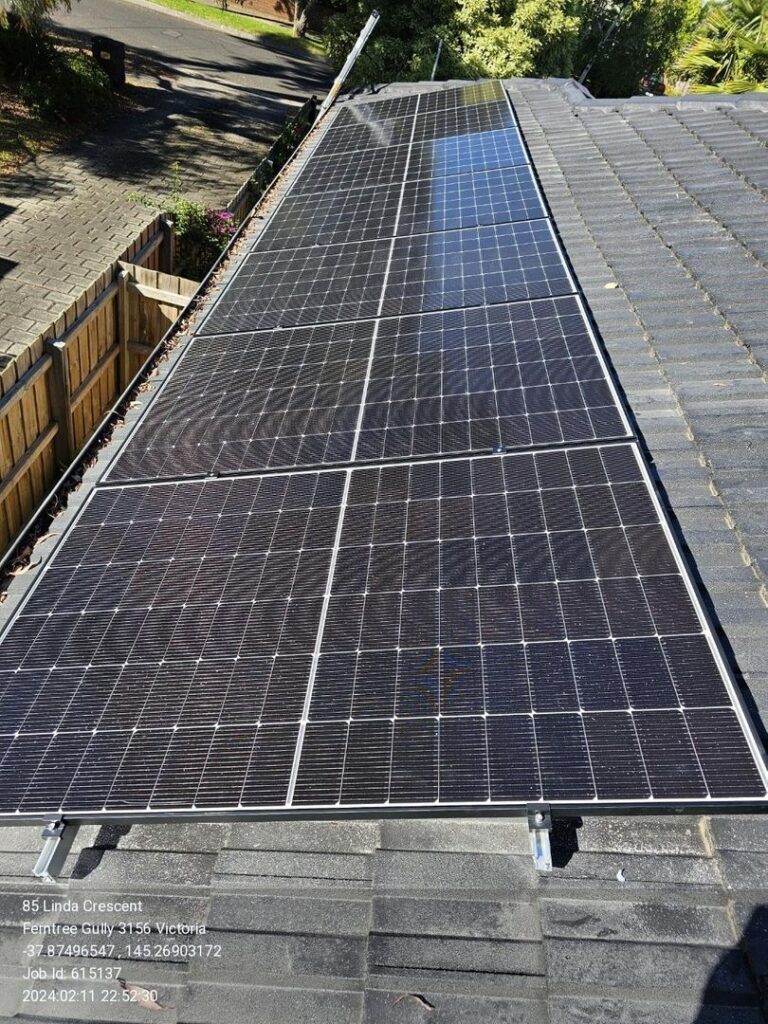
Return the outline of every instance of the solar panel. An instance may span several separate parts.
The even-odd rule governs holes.
[[[371,320],[357,323],[308,327],[192,340],[176,370],[148,409],[137,432],[131,437],[109,473],[110,480],[122,480],[176,477],[346,462],[352,455],[375,325]]]
[[[613,445],[366,469],[97,489],[5,637],[0,650],[2,743],[0,813],[7,815],[60,811],[74,815],[242,809],[372,807],[472,805],[479,810],[542,799],[559,802],[753,799],[766,793],[722,669],[661,524],[633,445]]]
[[[413,95],[406,95],[375,101],[351,104],[347,104],[341,107],[330,126],[330,130],[361,124],[377,123],[402,117],[407,117],[415,114],[419,101],[418,97]]]
[[[325,132],[313,152],[313,156],[329,156],[360,151],[375,150],[409,143],[412,136],[414,117],[401,117],[392,120],[349,125]]]
[[[627,436],[629,431],[576,298],[570,297],[412,316],[380,322],[356,454],[357,460],[396,458],[509,448]]]
[[[429,112],[477,105],[489,102],[506,101],[506,95],[503,87],[498,80],[474,82],[468,85],[437,90],[420,94],[419,111],[424,112]]]
[[[398,235],[408,235],[542,218],[546,215],[529,167],[518,165],[500,169],[417,180],[406,181],[403,191],[402,210],[398,225]]]
[[[330,192],[319,195],[308,193],[287,196],[263,232],[257,238],[253,247],[262,250],[266,250],[361,241],[371,241],[391,237],[394,233],[402,190],[401,180],[392,184],[366,188]]]
[[[626,445],[354,471],[349,493],[293,799],[298,805],[487,804],[521,801],[657,800],[672,794],[693,798],[762,796],[765,787],[742,734],[722,677],[647,488],[634,448]],[[726,754],[719,754],[716,733],[720,725]]]
[[[356,319],[375,316],[378,312],[391,245],[389,239],[370,242],[285,249],[273,252],[254,251],[242,263],[237,274],[201,326],[198,334],[214,334]]]
[[[454,136],[515,128],[515,121],[511,109],[505,101],[495,103],[485,103],[474,106],[463,106],[453,109],[417,114],[413,139],[417,143]]]
[[[97,811],[163,807],[219,804],[227,784],[227,764],[248,734],[250,774],[242,783],[255,803],[285,799],[336,532],[345,475],[330,473],[97,490],[0,646],[0,719],[8,747],[0,766],[0,811],[33,812],[57,806]],[[211,770],[203,773],[210,754]]]
[[[409,146],[401,145],[363,152],[347,152],[328,157],[314,157],[306,162],[290,191],[291,197],[309,194],[318,199],[324,194],[339,192],[366,187],[386,186],[403,181],[408,159]]]
[[[499,82],[484,82],[346,107],[330,126],[89,498],[0,642],[0,817],[316,814],[519,810],[540,799],[571,810],[764,802],[768,772],[730,674],[677,549],[537,188],[511,107]]]
[[[403,237],[395,240],[382,310],[387,315],[465,307],[561,295],[573,292],[574,288],[548,220],[539,220]]]
[[[452,136],[414,144],[411,149],[408,178],[419,178],[440,177],[451,174],[471,173],[527,163],[527,156],[518,132],[511,130],[489,131],[473,134]]]

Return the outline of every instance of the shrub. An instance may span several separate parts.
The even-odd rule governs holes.
[[[109,108],[114,102],[110,83],[108,77],[89,55],[81,51],[55,52],[46,70],[33,74],[27,73],[18,86],[19,96],[29,107],[42,116],[59,119],[69,123],[82,119],[84,115]]]
[[[169,193],[163,196],[152,196],[134,192],[127,197],[132,200],[138,201],[151,208],[164,210],[174,221],[174,233],[176,240],[176,262],[174,273],[196,280],[202,279],[235,233],[236,227],[233,215],[227,210],[208,208],[203,204],[184,197],[181,190],[181,178],[178,164],[174,164]]]

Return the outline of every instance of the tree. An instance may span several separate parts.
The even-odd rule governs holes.
[[[0,0],[0,21],[6,20],[2,15],[10,16],[25,32],[40,29],[45,16],[50,13],[58,6],[64,6],[67,10],[71,9],[71,0]]]
[[[333,0],[337,11],[326,23],[324,39],[327,54],[334,69],[339,70],[373,9],[379,10],[381,18],[349,77],[348,85],[369,85],[388,82],[429,79],[439,39],[452,36],[453,0],[351,0]]]
[[[477,74],[488,77],[537,76],[569,76],[572,72],[573,57],[578,38],[580,20],[571,13],[572,3],[566,0],[472,0],[457,0],[456,19],[460,33],[462,55],[467,66]]]
[[[700,9],[700,0],[578,0],[581,23],[581,33],[574,63],[574,72],[577,76],[593,61],[586,83],[595,96],[620,97],[636,94],[640,80],[646,74],[662,74],[676,57],[684,40],[697,20]],[[601,46],[611,25],[618,19],[616,27],[608,40]]]
[[[679,59],[677,69],[687,80],[693,83],[693,91],[738,93],[752,90],[763,91],[768,90],[768,0],[726,0],[716,3],[710,1],[705,8],[703,19],[695,31],[692,40]]]
[[[293,13],[293,34],[297,37],[303,37],[306,33],[308,22],[309,11],[314,5],[315,0],[294,0]]]

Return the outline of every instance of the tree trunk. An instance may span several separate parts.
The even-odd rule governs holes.
[[[293,31],[294,37],[302,37],[306,34],[308,21],[308,13],[310,9],[314,4],[314,0],[294,0],[294,10]]]

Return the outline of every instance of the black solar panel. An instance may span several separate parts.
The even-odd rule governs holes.
[[[352,477],[294,797],[296,804],[500,803],[534,801],[651,800],[675,794],[693,798],[762,796],[764,788],[702,627],[644,481],[633,447],[617,446],[359,470]],[[715,736],[720,723],[727,755],[718,756]],[[707,736],[702,758],[695,760],[694,739]]]
[[[201,326],[199,334],[212,334],[346,320],[375,316],[378,312],[391,245],[387,239],[372,242],[317,246],[306,248],[252,253],[245,259],[236,276]]]
[[[309,327],[193,340],[175,373],[171,375],[110,472],[111,480],[162,478],[344,462],[351,459],[375,326],[371,320],[357,323]]]
[[[345,192],[351,189],[383,187],[402,182],[408,161],[409,146],[402,145],[364,152],[349,152],[327,157],[313,158],[306,163],[290,191],[290,195],[296,197],[309,194],[316,199],[328,193]]]
[[[356,459],[383,459],[499,449],[627,436],[629,432],[576,298],[564,298],[383,320],[378,331]]]
[[[330,473],[97,490],[0,647],[0,720],[9,745],[0,766],[0,811],[68,809],[110,811],[218,805],[231,794],[228,781],[239,757],[251,766],[242,778],[242,798],[254,803],[285,801],[337,526],[344,474]]]
[[[353,124],[327,131],[315,148],[313,156],[329,156],[367,150],[373,150],[410,143],[415,119],[411,116],[384,121]]]
[[[403,190],[402,210],[398,226],[398,235],[407,235],[542,218],[546,215],[529,168],[520,165],[481,172],[407,181]]]
[[[510,108],[506,101],[501,101],[426,113],[418,112],[416,119],[413,141],[417,143],[454,136],[509,129],[514,129],[515,121]]]
[[[330,130],[361,124],[376,123],[397,118],[410,116],[415,114],[419,99],[414,95],[407,95],[375,101],[346,104],[340,109],[330,125]]]
[[[382,310],[387,315],[474,306],[567,294],[575,290],[548,221],[539,220],[396,238]]]
[[[329,192],[319,195],[308,193],[287,196],[265,229],[256,240],[254,248],[264,250],[375,240],[391,237],[394,233],[402,190],[401,180],[392,184],[359,189]]]
[[[631,446],[620,445],[354,470],[97,490],[0,646],[1,814],[99,813],[316,807],[440,804],[511,805],[539,799],[574,802],[763,797],[765,791],[730,695]]]

